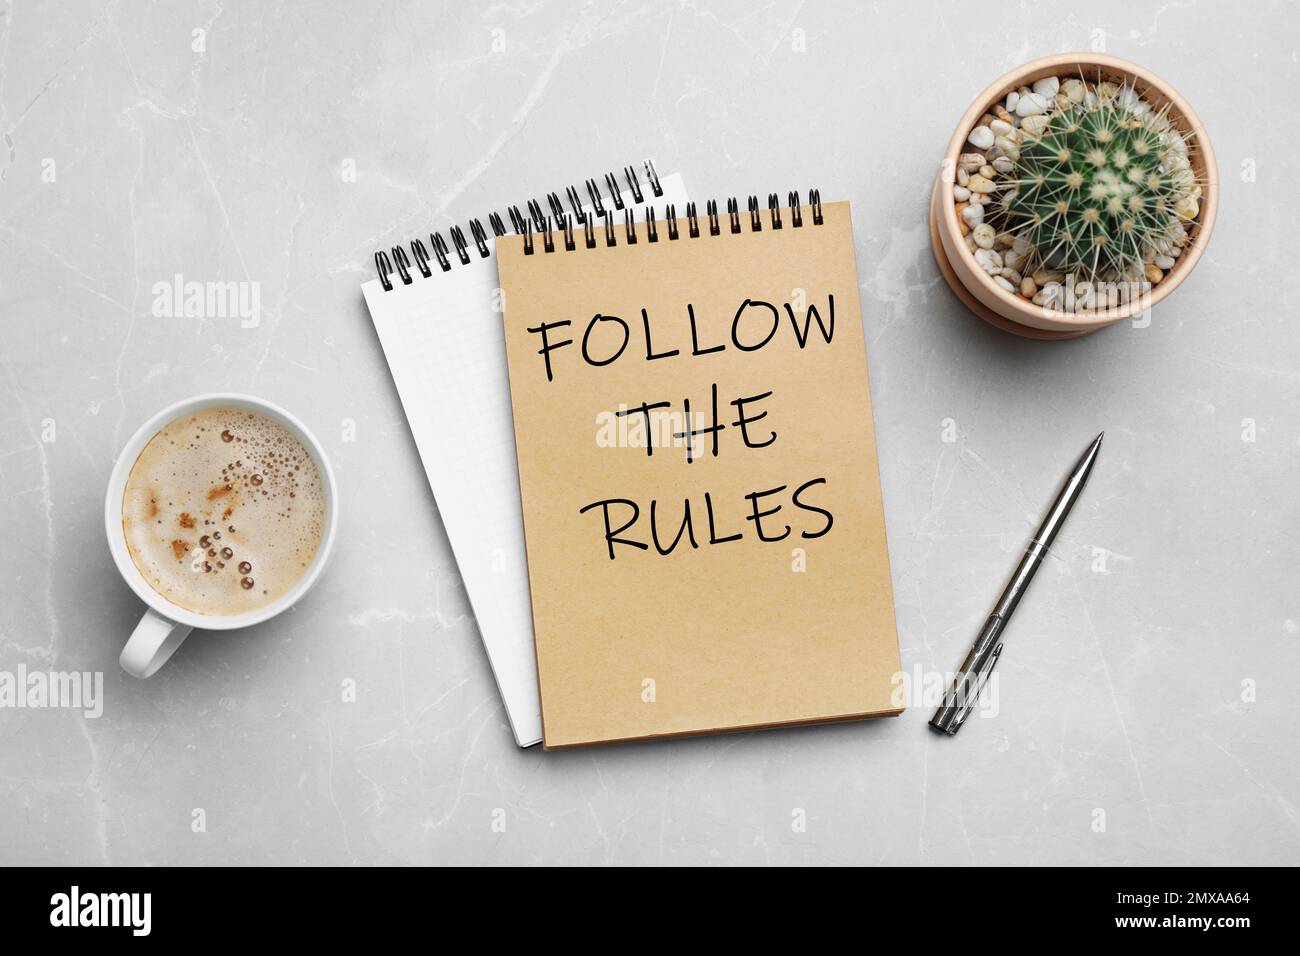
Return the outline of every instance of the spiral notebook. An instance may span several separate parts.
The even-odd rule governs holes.
[[[565,219],[497,242],[545,741],[547,748],[892,715],[903,709],[895,694],[900,667],[849,205],[822,203],[816,191],[805,206],[793,192],[787,201],[708,203],[703,209],[655,204],[643,216],[581,223]]]
[[[535,659],[514,444],[500,314],[502,308],[494,247],[507,228],[496,212],[467,224],[448,231],[376,252],[377,278],[361,286],[453,551],[516,742],[522,747],[541,742],[541,729]],[[564,192],[507,209],[513,229],[544,227],[556,215],[587,218],[620,215],[649,201],[685,201],[680,176],[659,177],[647,161],[643,173],[632,168],[585,181],[585,197],[572,185]]]

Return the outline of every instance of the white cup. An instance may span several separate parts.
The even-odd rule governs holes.
[[[337,492],[333,471],[318,441],[297,418],[274,404],[252,396],[237,394],[205,394],[178,402],[154,415],[132,436],[116,460],[105,498],[105,523],[109,547],[120,574],[148,608],[119,656],[122,668],[134,677],[147,678],[157,672],[194,628],[223,632],[262,623],[294,605],[313,585],[320,576],[332,552],[337,526]],[[167,424],[186,415],[217,407],[234,407],[256,412],[281,424],[311,452],[320,474],[325,494],[325,523],[322,539],[313,561],[293,587],[277,601],[253,611],[236,615],[204,615],[176,605],[150,586],[131,559],[122,524],[124,493],[129,474],[143,448]]]

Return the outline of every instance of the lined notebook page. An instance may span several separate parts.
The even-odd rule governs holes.
[[[542,733],[532,621],[498,277],[495,238],[487,238],[490,256],[483,259],[471,243],[467,266],[452,256],[452,270],[444,272],[432,261],[433,276],[405,285],[394,275],[395,289],[386,293],[377,278],[361,286],[457,562],[516,742],[523,748],[541,742]],[[642,187],[644,203],[685,205],[686,193],[679,174],[662,178],[663,197],[655,197],[648,185]],[[639,207],[630,190],[620,195],[626,206]],[[616,225],[622,230],[622,213],[614,212]]]

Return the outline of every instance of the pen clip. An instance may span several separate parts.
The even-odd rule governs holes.
[[[984,664],[976,674],[975,686],[965,698],[952,724],[952,733],[956,733],[965,722],[974,709],[979,697],[1001,654],[1004,646],[1003,642],[999,641]]]

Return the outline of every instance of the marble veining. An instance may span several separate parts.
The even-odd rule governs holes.
[[[1296,472],[1300,451],[1300,336],[1289,301],[1299,135],[1276,103],[1300,81],[1294,8],[1194,0],[1143,12],[1123,2],[1033,4],[981,19],[966,5],[697,2],[301,5],[190,1],[157,5],[25,2],[0,5],[0,582],[0,672],[101,672],[103,714],[58,707],[0,707],[0,863],[1123,864],[1298,863],[1297,664],[1300,660]],[[1108,437],[1090,484],[1009,631],[996,717],[974,718],[955,741],[929,734],[923,705],[894,720],[546,754],[513,746],[453,558],[359,292],[375,249],[649,157],[701,199],[810,188],[852,202],[903,663],[910,672],[949,671],[958,661],[1068,465],[1100,428]],[[1223,171],[1220,217],[1207,257],[1144,328],[1126,324],[1071,343],[1024,342],[989,328],[960,308],[933,266],[924,219],[931,178],[953,124],[977,90],[1013,65],[1043,53],[1098,48],[1145,63],[1184,92],[1206,122]],[[158,676],[143,683],[121,673],[116,658],[142,607],[117,575],[103,540],[102,496],[115,453],[140,423],[172,400],[211,390],[251,391],[296,411],[328,446],[345,500],[337,555],[321,586],[292,612],[247,632],[194,635]],[[257,288],[258,308],[189,316],[155,291],[179,278]]]

